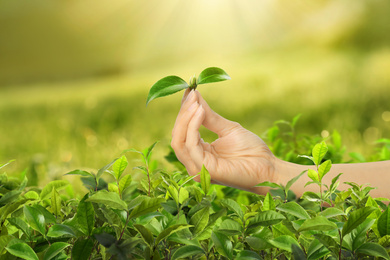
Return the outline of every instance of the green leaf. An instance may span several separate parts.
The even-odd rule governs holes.
[[[285,235],[283,235],[273,239],[269,240],[268,243],[269,243],[275,247],[285,251],[292,252],[292,250],[291,246],[294,244],[297,246],[299,246],[299,244],[293,237]]]
[[[204,70],[199,74],[197,82],[198,85],[203,84],[217,82],[228,80],[230,80],[231,79],[229,75],[222,69],[215,67],[209,67]]]
[[[380,215],[378,219],[377,226],[380,236],[382,237],[386,235],[390,235],[390,214],[389,207],[387,207],[385,211]]]
[[[387,252],[385,248],[378,244],[369,242],[360,246],[356,251],[358,253],[376,257],[381,257],[385,259],[390,260],[389,254]]]
[[[134,226],[136,229],[140,234],[143,239],[148,245],[151,248],[153,246],[154,240],[153,235],[146,227],[142,225],[134,224]]]
[[[249,229],[259,226],[268,226],[276,224],[280,222],[286,218],[281,214],[271,210],[268,211],[262,212],[258,214],[253,218],[249,221],[248,228]]]
[[[315,145],[312,151],[313,158],[316,165],[318,166],[320,165],[323,158],[327,152],[328,150],[328,148],[325,142],[321,142],[321,143]]]
[[[190,225],[184,224],[176,224],[174,225],[169,227],[165,229],[157,236],[155,244],[158,245],[161,241],[169,236],[174,233],[180,230],[190,227]]]
[[[93,177],[95,176],[91,173],[81,170],[77,169],[77,170],[72,171],[65,174],[66,175],[77,175],[85,177]]]
[[[203,164],[202,167],[200,174],[201,183],[201,187],[205,194],[206,195],[207,195],[210,189],[210,185],[211,179],[210,175],[208,171]]]
[[[305,254],[301,247],[295,244],[292,244],[291,246],[292,254],[294,258],[294,260],[305,260],[307,259]]]
[[[336,257],[338,256],[339,248],[339,246],[337,242],[331,237],[327,235],[321,234],[314,234],[313,236],[331,252],[332,252],[333,256]]]
[[[45,225],[45,220],[44,216],[38,209],[28,206],[24,206],[24,209],[23,209],[25,217],[28,223],[32,228],[40,233],[41,233],[44,237],[46,232]]]
[[[128,162],[126,156],[122,155],[119,159],[118,158],[112,166],[112,171],[113,169],[115,179],[118,181],[121,179],[121,176],[124,171],[128,165]]]
[[[77,222],[79,226],[81,232],[82,232],[86,235],[91,235],[94,227],[95,221],[95,213],[94,208],[91,202],[89,202],[86,200],[81,200],[79,203],[76,216],[77,216]]]
[[[0,256],[4,254],[5,252],[5,250],[4,250],[7,245],[13,240],[14,240],[14,237],[11,235],[2,234],[0,237]]]
[[[42,190],[40,194],[41,201],[42,200],[49,198],[52,193],[53,188],[57,190],[58,191],[63,189],[66,188],[67,185],[69,185],[69,182],[64,180],[56,180],[47,184]]]
[[[310,260],[314,260],[319,259],[329,254],[329,250],[317,239],[314,239],[310,244],[308,249],[307,250],[307,259]]]
[[[146,163],[149,163],[150,157],[153,150],[155,146],[158,142],[157,140],[156,142],[155,142],[149,147],[148,148],[145,153],[144,155],[146,160]]]
[[[56,224],[52,226],[51,226],[48,231],[47,234],[48,237],[58,237],[66,235],[70,235],[71,236],[76,237],[76,235],[72,228],[64,224]]]
[[[304,195],[303,193],[302,198],[307,200],[309,201],[316,202],[321,201],[321,200],[320,196],[313,192],[307,191],[308,192],[304,192]]]
[[[117,158],[115,159],[108,164],[103,167],[102,168],[98,170],[98,172],[96,176],[96,180],[99,180],[103,173],[104,173],[119,159]]]
[[[72,258],[70,259],[75,260],[82,260],[89,259],[90,256],[92,252],[94,245],[93,239],[89,238],[86,239],[80,238],[74,243],[71,254]]]
[[[129,217],[130,219],[139,217],[148,213],[156,211],[157,209],[161,207],[161,202],[162,204],[165,200],[161,198],[145,198],[142,202],[131,211],[131,213]]]
[[[330,171],[332,165],[331,160],[326,160],[326,161],[322,163],[319,167],[318,172],[320,177],[320,181],[322,180],[323,176]]]
[[[123,191],[128,187],[129,187],[132,182],[132,176],[130,175],[125,175],[119,182],[119,188],[122,195],[123,193]]]
[[[334,230],[338,228],[336,224],[335,223],[330,221],[325,217],[321,216],[317,216],[317,217],[311,219],[307,219],[300,227],[298,230],[298,232],[306,231],[310,230],[314,230],[329,231]]]
[[[13,191],[8,192],[0,198],[0,206],[2,206],[10,203],[17,200],[22,192],[17,190],[11,190]]]
[[[282,189],[284,188],[282,186],[272,182],[266,181],[261,183],[260,183],[255,186],[256,187],[269,187],[279,189],[277,188]]]
[[[238,260],[262,260],[262,258],[255,252],[247,250],[243,250],[233,259]]]
[[[173,94],[181,90],[188,88],[189,86],[183,79],[177,76],[168,76],[163,78],[158,81],[152,86],[150,90],[147,98],[146,105],[151,101],[157,98],[162,97]]]
[[[271,194],[268,192],[264,199],[263,204],[262,210],[265,211],[271,210],[275,210],[275,203]]]
[[[103,204],[108,207],[121,210],[127,210],[127,205],[124,201],[120,199],[119,195],[115,192],[109,192],[105,190],[100,190],[94,194],[86,200],[88,202],[99,203]]]
[[[295,202],[289,202],[280,205],[276,208],[280,211],[282,211],[294,216],[295,216],[299,219],[310,219],[310,217],[309,215],[304,208],[297,203]]]
[[[285,191],[288,191],[295,182],[306,172],[306,171],[307,170],[303,171],[297,176],[288,181],[285,187]]]
[[[20,258],[28,260],[38,260],[39,258],[31,247],[25,243],[17,243],[10,246],[11,247],[6,247],[6,250],[11,254]]]
[[[221,201],[221,205],[227,208],[235,213],[239,218],[243,219],[244,214],[239,204],[235,201],[231,199],[224,199]]]
[[[61,216],[61,202],[62,202],[61,198],[59,194],[53,186],[53,188],[51,198],[51,210],[54,215],[58,217],[59,216]]]
[[[201,248],[197,246],[193,245],[187,245],[181,247],[175,251],[171,258],[172,260],[181,259],[189,259],[190,257],[202,254],[205,254],[204,250]]]
[[[228,218],[224,220],[223,220],[218,229],[218,232],[222,233],[229,236],[240,234],[242,233],[242,226],[236,221],[229,218]]]
[[[216,232],[213,231],[211,235],[212,240],[218,253],[225,257],[226,257],[229,259],[233,259],[233,247],[232,243],[228,238],[228,237],[220,233]]]
[[[343,237],[347,234],[349,233],[366,220],[367,217],[375,210],[377,210],[373,207],[364,207],[352,212],[349,217],[347,221],[345,223],[342,230],[342,235]]]
[[[312,169],[308,169],[308,177],[314,181],[315,182],[319,182],[319,175],[316,171]]]
[[[353,240],[352,245],[352,251],[354,251],[362,245],[366,240],[367,232],[372,226],[375,222],[375,219],[373,219],[367,218],[366,220],[350,233],[352,240]]]
[[[25,221],[20,218],[8,218],[8,222],[12,225],[16,227],[20,230],[29,238],[30,238],[31,234],[29,227]]]
[[[47,250],[44,256],[43,260],[50,260],[57,256],[59,254],[66,248],[69,246],[70,246],[70,244],[63,242],[58,242],[51,244],[49,248]]]
[[[329,219],[330,218],[337,216],[344,215],[344,216],[346,215],[343,210],[337,209],[339,208],[330,207],[328,208],[327,208],[323,211],[319,213],[319,215],[325,217]]]
[[[209,219],[209,209],[208,207],[204,207],[204,208],[198,211],[192,216],[190,220],[190,224],[194,226],[192,230],[192,232],[194,236],[202,231],[207,226]]]
[[[0,169],[1,169],[6,166],[13,162],[14,161],[15,161],[13,158],[11,161],[10,159],[7,163],[0,165]]]

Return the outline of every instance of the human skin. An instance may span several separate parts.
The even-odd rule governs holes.
[[[238,123],[225,119],[211,109],[198,91],[194,90],[186,90],[183,97],[181,106],[172,133],[172,140],[171,145],[175,152],[178,159],[186,168],[190,175],[195,175],[200,172],[203,164],[210,173],[212,183],[233,187],[259,194],[265,194],[270,189],[266,187],[255,187],[256,184],[266,181],[273,182],[284,185],[291,179],[309,168],[315,169],[314,166],[301,165],[288,162],[276,158],[261,138],[244,128]],[[383,197],[390,198],[390,161],[349,164],[333,164],[331,170],[323,177],[323,183],[330,184],[332,179],[340,173],[344,173],[340,177],[340,190],[344,190],[350,187],[342,182],[350,181],[360,184],[366,184],[377,188],[369,192],[374,197]],[[299,197],[306,191],[318,192],[318,187],[311,185],[304,187],[305,183],[312,180],[305,174],[290,188]],[[218,135],[218,139],[211,143],[204,142],[201,138],[199,131],[201,124]],[[196,176],[193,180],[200,181],[200,177]]]

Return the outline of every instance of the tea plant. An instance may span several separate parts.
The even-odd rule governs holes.
[[[168,76],[161,79],[154,84],[151,88],[148,95],[146,103],[147,104],[154,99],[165,96],[173,94],[184,89],[188,88],[192,90],[196,89],[198,85],[228,80],[230,79],[230,76],[223,70],[219,68],[215,67],[210,67],[203,70],[199,75],[197,79],[195,75],[190,78],[189,83],[177,76]]]
[[[296,144],[290,143],[283,148],[286,154],[291,154],[288,149],[311,149],[311,155],[299,157],[313,163],[314,167],[297,175],[285,185],[269,182],[263,182],[257,186],[270,186],[273,190],[264,196],[249,193],[226,187],[212,185],[210,174],[204,166],[199,174],[201,183],[194,182],[172,153],[166,157],[171,163],[178,166],[178,170],[171,172],[160,169],[152,157],[156,143],[141,151],[134,149],[125,150],[123,154],[95,172],[91,172],[77,169],[66,174],[80,176],[88,192],[81,197],[75,197],[73,189],[69,182],[64,180],[52,181],[42,188],[30,187],[24,172],[18,177],[11,177],[4,173],[0,174],[0,259],[76,259],[270,259],[293,259],[297,260],[326,259],[389,259],[390,241],[390,213],[387,205],[388,199],[370,197],[370,187],[350,182],[347,190],[339,191],[339,174],[330,183],[324,183],[323,178],[332,167],[330,151],[342,151],[341,144],[334,144],[334,137],[328,139],[329,145],[324,142],[317,143],[310,147],[303,147],[319,138],[308,138],[303,143],[296,134]],[[318,185],[318,193],[306,192],[298,201],[291,196],[291,186],[305,173],[313,180],[306,185]],[[132,178],[130,163],[125,156],[126,152],[136,152],[142,157],[143,165],[132,165],[133,171],[142,171],[146,177],[138,181]],[[279,137],[280,131],[270,143],[274,144]],[[1,171],[6,168],[7,163],[0,166]]]

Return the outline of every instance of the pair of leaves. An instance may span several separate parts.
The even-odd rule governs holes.
[[[201,72],[197,80],[192,77],[190,84],[181,78],[177,76],[168,76],[163,78],[158,81],[152,86],[150,90],[147,98],[146,105],[151,101],[157,98],[162,97],[173,94],[181,90],[189,88],[196,88],[197,85],[216,82],[227,80],[231,79],[229,75],[223,70],[219,68],[215,67],[209,67]]]

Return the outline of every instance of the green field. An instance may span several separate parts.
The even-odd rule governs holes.
[[[187,78],[204,67],[187,65],[182,67],[176,66],[163,70],[140,70],[133,73],[58,83],[53,82],[5,87],[0,88],[0,117],[2,126],[0,130],[0,161],[4,163],[12,159],[16,160],[7,170],[15,173],[26,168],[38,174],[42,182],[59,178],[68,171],[76,168],[97,169],[128,148],[143,149],[155,141],[161,141],[156,149],[156,157],[160,162],[169,151],[171,132],[180,103],[181,94],[154,101],[146,109],[145,102],[149,87],[161,77],[172,74]],[[388,92],[390,80],[389,70],[390,51],[385,49],[368,52],[349,50],[332,51],[320,48],[302,49],[263,52],[243,58],[234,63],[209,64],[222,67],[230,74],[232,80],[198,88],[213,109],[229,119],[239,122],[245,127],[261,136],[272,126],[274,121],[282,119],[289,120],[297,114],[303,114],[297,127],[300,133],[321,135],[325,137],[335,129],[339,131],[347,148],[347,152],[359,152],[368,158],[375,150],[375,140],[390,137]],[[215,136],[202,129],[205,139],[211,141]],[[136,155],[128,154],[129,159],[137,159]]]

